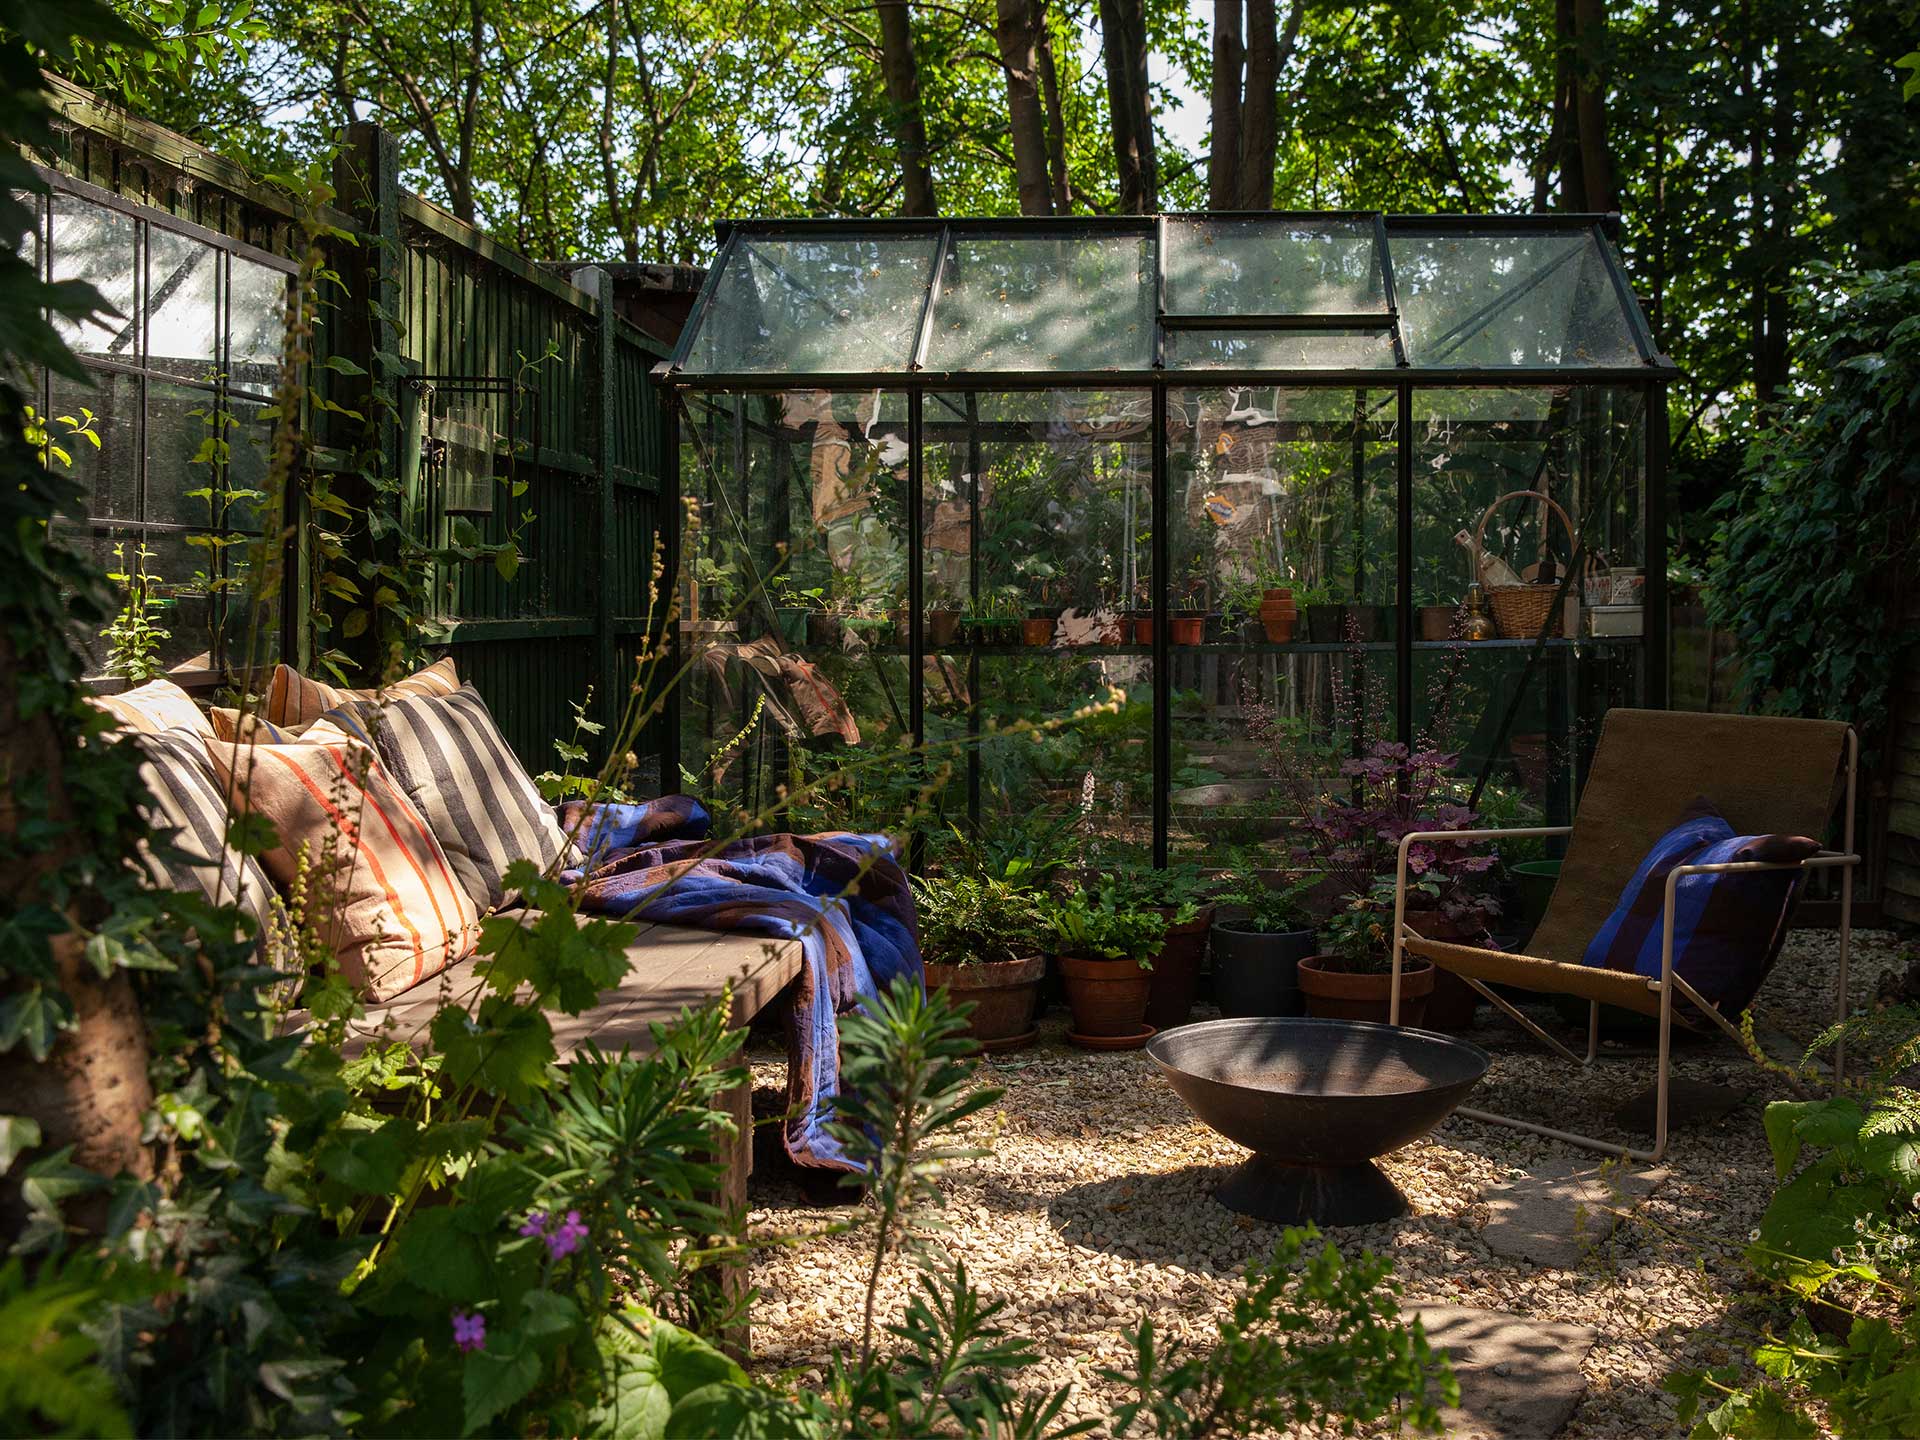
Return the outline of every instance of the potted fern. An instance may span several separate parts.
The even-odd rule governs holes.
[[[1042,917],[1040,895],[1008,880],[983,875],[911,879],[928,991],[946,989],[954,999],[972,1002],[968,1033],[988,1052],[1024,1048],[1038,1036],[1034,1022],[1050,932]]]
[[[1214,998],[1225,1018],[1292,1016],[1302,1013],[1297,965],[1315,952],[1316,936],[1303,900],[1312,883],[1299,880],[1276,889],[1257,874],[1248,874],[1234,890],[1224,893],[1209,936]]]
[[[1167,924],[1163,945],[1154,958],[1145,1021],[1157,1031],[1187,1023],[1194,1000],[1214,912],[1210,891],[1197,866],[1190,864],[1162,869],[1126,866],[1105,879],[1122,903],[1158,914]]]
[[[1094,895],[1083,891],[1047,903],[1044,910],[1074,1020],[1068,1040],[1084,1048],[1104,1050],[1137,1049],[1155,1033],[1144,1021],[1151,985],[1152,957],[1162,948],[1167,927],[1162,916],[1124,901],[1109,883]]]

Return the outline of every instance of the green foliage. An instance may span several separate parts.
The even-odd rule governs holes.
[[[922,954],[928,962],[962,965],[1019,960],[1043,953],[1048,935],[1037,892],[994,877],[959,876],[934,878],[914,877],[912,883]]]
[[[1899,269],[1846,278],[1826,274],[1802,299],[1808,381],[1750,446],[1737,487],[1719,501],[1707,593],[1710,619],[1738,636],[1750,706],[1775,713],[1843,718],[1872,733],[1887,720],[1891,684],[1916,634],[1898,615],[1909,548],[1920,517],[1920,458],[1911,442],[1920,419],[1920,262]]]
[[[1088,958],[1131,959],[1147,970],[1163,945],[1168,922],[1162,915],[1124,901],[1109,881],[1096,891],[1076,890],[1061,898],[1049,898],[1043,912],[1052,930],[1055,953]]]
[[[1329,1242],[1311,1228],[1285,1230],[1269,1261],[1253,1266],[1212,1346],[1162,1349],[1149,1322],[1131,1333],[1133,1357],[1130,1371],[1102,1371],[1104,1377],[1128,1385],[1137,1395],[1113,1415],[1113,1432],[1124,1437],[1141,1427],[1158,1436],[1242,1435],[1319,1427],[1334,1419],[1343,1434],[1391,1415],[1420,1430],[1440,1430],[1439,1403],[1458,1404],[1459,1390],[1446,1360],[1434,1354],[1418,1321],[1402,1324],[1388,1262],[1367,1252],[1351,1263]]]
[[[1356,974],[1382,974],[1390,971],[1394,898],[1394,884],[1388,880],[1364,894],[1348,895],[1343,906],[1328,916],[1320,925],[1320,945],[1325,954],[1337,961],[1339,970]]]
[[[121,570],[107,572],[106,579],[120,588],[122,607],[101,634],[108,647],[107,672],[136,684],[159,677],[166,672],[158,657],[159,645],[171,636],[168,630],[155,624],[152,617],[166,608],[153,592],[159,578],[150,573],[146,563],[153,555],[143,542],[137,542],[133,564],[128,565],[124,544],[116,544],[112,550]]]
[[[1248,870],[1229,888],[1218,895],[1220,903],[1244,909],[1244,915],[1233,920],[1235,927],[1270,933],[1283,933],[1314,929],[1313,917],[1307,906],[1307,897],[1316,883],[1310,878],[1296,878],[1277,886],[1270,884],[1256,871]]]
[[[1736,1367],[1676,1373],[1666,1387],[1681,1397],[1681,1419],[1696,1437],[1817,1435],[1826,1432],[1808,1408],[1816,1400],[1831,1434],[1858,1437],[1920,1433],[1920,1309],[1914,1266],[1920,1244],[1920,1092],[1899,1083],[1920,1056],[1920,1012],[1895,1006],[1854,1016],[1817,1039],[1807,1059],[1845,1038],[1856,1062],[1866,1061],[1866,1074],[1824,1099],[1770,1102],[1763,1118],[1779,1183],[1746,1256],[1758,1276],[1781,1289],[1796,1305],[1783,1335],[1766,1335],[1751,1355],[1763,1378],[1753,1383]],[[1816,1334],[1802,1307],[1809,1302],[1851,1317],[1843,1339]]]
[[[0,1428],[17,1435],[129,1437],[134,1434],[110,1375],[99,1364],[98,1346],[83,1324],[102,1304],[128,1299],[153,1287],[151,1278],[133,1269],[78,1255],[65,1261],[47,1260],[31,1271],[17,1257],[0,1266]]]

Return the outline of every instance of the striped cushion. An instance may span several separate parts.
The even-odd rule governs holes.
[[[243,712],[235,708],[214,707],[207,712],[216,740],[255,743],[283,744],[297,738],[304,727],[277,726],[258,713]]]
[[[419,695],[449,695],[460,687],[454,660],[449,656],[410,676],[382,689],[351,689],[332,686],[310,678],[283,664],[276,666],[263,712],[265,719],[278,727],[305,727],[333,706],[348,700]]]
[[[176,684],[163,678],[154,680],[116,695],[99,695],[87,697],[93,705],[112,716],[118,730],[143,734],[156,734],[171,730],[186,730],[207,739],[214,738],[213,728],[188,693]]]
[[[484,909],[498,908],[510,898],[501,878],[512,861],[525,858],[544,870],[561,858],[571,863],[576,857],[555,815],[500,734],[477,690],[467,686],[445,698],[420,697],[391,700],[363,717],[376,726],[381,756],[432,826],[473,901]]]
[[[479,916],[426,823],[370,749],[329,726],[315,725],[298,740],[284,745],[213,744],[214,759],[245,809],[264,816],[275,825],[281,844],[263,857],[266,870],[284,886],[294,883],[302,845],[309,849],[309,886],[326,892],[313,917],[345,975],[369,1001],[384,1001],[434,976],[474,951],[479,937]]]
[[[229,817],[228,796],[203,739],[178,729],[155,734],[136,734],[129,739],[139,754],[139,774],[149,800],[142,810],[156,843],[141,842],[139,860],[157,887],[193,893],[196,889],[218,904],[235,904],[252,919],[256,939],[262,939],[283,919],[280,902],[266,873],[255,859],[228,848],[226,841]]]

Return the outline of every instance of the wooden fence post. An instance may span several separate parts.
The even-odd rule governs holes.
[[[328,351],[363,373],[329,373],[324,377],[331,400],[363,419],[327,412],[323,438],[351,456],[346,472],[336,478],[335,491],[361,518],[352,528],[344,569],[360,593],[357,599],[334,596],[325,602],[332,624],[327,642],[347,653],[368,683],[380,681],[392,641],[377,610],[358,637],[345,635],[346,616],[356,608],[370,607],[380,579],[359,574],[360,563],[396,566],[401,553],[397,531],[377,536],[365,518],[383,509],[396,521],[400,518],[393,495],[381,491],[399,485],[398,387],[402,379],[400,301],[404,261],[400,228],[399,156],[395,137],[368,121],[346,126],[334,173],[339,205],[354,217],[358,248],[350,247],[338,268],[344,288],[332,305]]]
[[[624,711],[625,690],[620,671],[613,586],[613,568],[618,562],[615,507],[616,424],[618,412],[615,296],[612,275],[598,266],[576,271],[571,283],[596,297],[598,314],[588,397],[593,429],[590,453],[596,468],[597,533],[593,550],[594,598],[594,682],[607,744]]]

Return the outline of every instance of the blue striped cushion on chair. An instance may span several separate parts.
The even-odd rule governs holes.
[[[1673,971],[1730,1018],[1749,1005],[1778,955],[1806,876],[1804,870],[1690,875],[1676,883]],[[1790,864],[1813,856],[1821,848],[1817,839],[1788,835],[1739,836],[1706,797],[1695,797],[1677,824],[1653,844],[1582,958],[1585,965],[1633,972],[1657,980],[1661,974],[1666,883],[1672,870],[1681,865],[1759,861]]]

